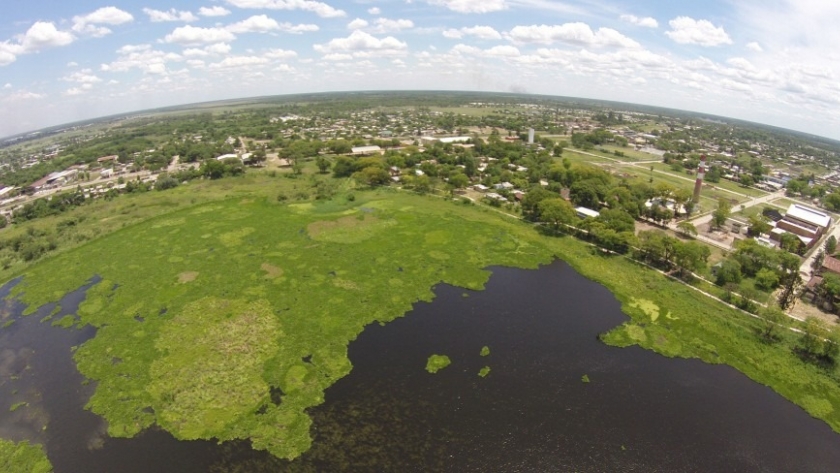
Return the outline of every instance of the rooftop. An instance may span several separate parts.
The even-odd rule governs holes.
[[[831,222],[831,217],[823,212],[794,203],[788,209],[785,217],[791,217],[807,223],[825,228],[829,227]]]

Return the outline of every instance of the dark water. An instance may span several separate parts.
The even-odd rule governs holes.
[[[45,444],[57,472],[262,472],[266,471],[329,472],[351,471],[394,472],[433,471],[476,472],[840,472],[840,436],[793,404],[728,367],[706,365],[699,361],[668,359],[637,348],[618,349],[601,344],[596,336],[626,320],[609,291],[579,276],[565,264],[557,261],[536,271],[496,268],[485,292],[472,292],[443,285],[437,288],[435,302],[417,304],[411,313],[385,326],[371,325],[348,348],[354,371],[327,391],[325,404],[312,410],[314,445],[302,458],[290,463],[247,449],[247,443],[178,442],[164,432],[152,430],[132,440],[106,438],[102,421],[81,408],[92,387],[83,387],[67,347],[80,343],[91,333],[50,327],[31,316],[0,332],[0,352],[9,347],[27,362],[0,360],[0,368],[32,366],[18,371],[19,379],[0,384],[0,435],[10,438],[30,438]],[[41,397],[40,408],[50,422],[46,432],[15,418],[31,407],[8,413],[8,385],[24,386]],[[427,357],[433,353],[449,355],[453,364],[433,376],[424,370]],[[484,365],[492,369],[485,379],[477,375]],[[490,347],[490,356],[478,356],[484,345]]]

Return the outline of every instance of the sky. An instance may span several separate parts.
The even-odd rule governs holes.
[[[669,107],[749,120],[840,139],[840,27],[840,2],[833,0],[709,0],[694,2],[663,0],[324,0],[136,0],[130,1],[0,0],[0,137],[79,120],[164,106],[213,100],[311,92],[369,90],[454,90],[515,92],[591,98]]]

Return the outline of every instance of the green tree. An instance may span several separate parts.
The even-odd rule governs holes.
[[[779,340],[779,332],[786,327],[786,323],[788,319],[787,315],[778,307],[774,305],[768,305],[768,307],[764,308],[759,311],[759,314],[762,319],[762,329],[760,333],[761,339],[767,343],[773,343]]]
[[[458,172],[453,174],[449,178],[449,183],[453,189],[460,189],[466,187],[470,182],[469,178],[463,173]]]
[[[763,268],[756,273],[755,280],[756,286],[763,290],[768,291],[775,289],[779,282],[779,276],[776,271],[767,268]]]
[[[729,217],[731,213],[731,204],[725,199],[721,198],[718,202],[718,205],[716,209],[713,213],[711,222],[713,227],[719,229],[723,227]]]
[[[316,165],[321,173],[324,174],[328,172],[331,166],[330,160],[323,156],[318,155],[315,161]]]
[[[840,297],[840,276],[831,273],[827,273],[823,275],[823,280],[818,288],[818,293],[822,301],[828,301],[833,311],[835,308],[834,302],[839,295]]]
[[[772,226],[764,215],[759,214],[749,217],[749,222],[748,233],[752,236],[756,236],[770,232]]]
[[[695,226],[689,221],[685,220],[677,224],[677,229],[687,236],[697,236],[698,232]]]
[[[781,249],[791,253],[796,253],[798,254],[803,246],[801,240],[795,235],[791,233],[785,232],[780,237],[780,247]]]
[[[694,242],[689,241],[684,243],[678,241],[674,252],[674,261],[682,275],[702,269],[705,265],[711,253],[708,246]]]
[[[741,268],[741,264],[737,261],[733,259],[726,259],[721,263],[716,272],[716,284],[720,286],[724,286],[727,284],[739,284],[742,278]]]
[[[564,228],[565,225],[571,225],[575,220],[576,214],[574,208],[566,200],[559,198],[550,198],[542,200],[538,205],[540,218],[541,222],[549,223],[557,230]]]
[[[547,190],[539,186],[536,186],[529,190],[524,197],[521,204],[524,217],[530,221],[541,221],[539,204],[544,200],[559,197],[556,193]]]
[[[335,161],[333,168],[333,176],[337,178],[348,177],[352,175],[355,169],[354,161],[350,158],[342,156],[339,156]]]
[[[832,235],[826,240],[825,247],[825,253],[828,255],[832,255],[836,252],[837,246],[837,241],[836,236]]]
[[[824,197],[823,202],[827,209],[834,211],[840,211],[840,192],[834,192]],[[794,182],[793,180],[789,182]]]

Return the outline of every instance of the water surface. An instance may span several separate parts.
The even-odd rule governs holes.
[[[840,472],[840,436],[796,406],[729,367],[708,365],[696,360],[669,359],[635,347],[621,349],[603,345],[596,336],[626,320],[613,296],[604,288],[582,277],[560,261],[534,271],[496,267],[485,291],[475,292],[444,285],[437,286],[433,303],[419,303],[406,316],[385,325],[370,325],[348,348],[354,371],[327,390],[325,404],[312,409],[314,448],[292,463],[250,450],[247,443],[179,442],[163,431],[151,430],[133,439],[111,439],[104,435],[104,421],[81,408],[91,391],[73,366],[69,349],[94,334],[91,330],[62,330],[37,321],[53,309],[47,307],[1,331],[0,435],[18,440],[26,437],[44,444],[57,472],[330,472],[353,471],[389,472],[436,471],[469,472]],[[453,364],[432,376],[423,369],[430,354],[448,354]],[[40,400],[9,414],[11,386],[17,386],[16,399],[24,394]],[[60,305],[72,313],[82,294],[79,290]],[[484,365],[492,369],[485,379],[477,375]],[[490,347],[490,356],[479,356],[482,346]],[[18,314],[22,308],[12,304],[7,310]],[[45,418],[49,428],[39,430]],[[18,373],[13,381],[6,372]]]

